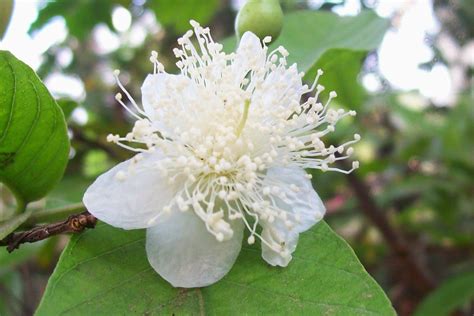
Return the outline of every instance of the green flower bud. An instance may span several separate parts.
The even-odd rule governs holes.
[[[283,23],[283,13],[280,5],[279,0],[248,0],[240,10],[237,16],[235,26],[236,33],[239,39],[246,31],[251,31],[261,39],[267,36],[271,36],[274,41],[279,35],[281,31]]]

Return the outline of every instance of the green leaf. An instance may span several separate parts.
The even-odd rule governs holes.
[[[469,271],[457,275],[449,279],[443,283],[434,291],[429,295],[425,299],[417,308],[414,314],[416,316],[437,316],[448,315],[457,309],[469,304],[474,298],[474,271]]]
[[[173,288],[156,273],[147,262],[145,250],[145,234],[143,230],[125,231],[103,224],[78,236],[74,236],[62,255],[55,271],[50,279],[44,296],[36,315],[102,315],[106,314],[175,315],[203,314],[224,315],[236,314],[249,315],[395,315],[393,308],[382,290],[363,268],[351,248],[328,227],[326,223],[322,222],[309,231],[302,234],[293,260],[287,268],[271,267],[262,260],[259,246],[244,246],[237,261],[228,275],[214,285],[199,289],[185,289]]]
[[[191,28],[189,22],[191,19],[195,20],[204,25],[208,23],[215,13],[219,5],[219,0],[208,0],[204,1],[200,0],[176,0],[172,1],[166,0],[150,0],[148,5],[154,12],[159,22],[167,27],[173,28],[174,31],[179,34],[184,32]]]
[[[26,221],[31,215],[31,211],[27,211],[27,212],[22,213],[10,219],[5,222],[0,223],[0,241],[12,232]]]
[[[61,178],[68,160],[69,144],[65,120],[62,112],[46,88],[31,68],[14,57],[10,52],[0,51],[0,181],[4,182],[16,196],[19,206],[44,197]]]
[[[300,11],[287,16],[282,33],[274,45],[283,45],[290,53],[288,60],[288,64],[297,63],[299,70],[306,73],[304,79],[310,83],[314,80],[317,69],[322,69],[324,73],[319,82],[329,90],[335,90],[338,94],[337,102],[351,108],[355,108],[363,102],[364,92],[356,80],[367,52],[376,48],[380,43],[389,25],[389,21],[381,18],[371,11],[366,11],[354,17],[341,17],[331,13],[323,12]],[[322,93],[322,99],[327,98],[327,93]]]
[[[347,49],[355,51],[359,55],[361,50],[366,52],[375,49],[380,43],[389,25],[389,21],[381,18],[371,11],[365,11],[358,15],[353,17],[341,17],[331,13],[325,12],[301,11],[287,15],[282,33],[273,46],[283,45],[290,53],[288,60],[289,64],[294,62],[298,63],[299,69],[308,73],[317,69],[317,63],[324,53],[331,49]]]
[[[4,0],[0,1],[0,40],[2,39],[5,34],[12,16],[13,8],[13,0]]]
[[[389,25],[389,21],[381,18],[371,11],[364,11],[359,15],[351,17],[342,17],[332,13],[320,11],[299,11],[285,15],[284,26],[281,34],[277,40],[270,46],[270,50],[282,45],[289,51],[288,64],[297,63],[300,70],[307,73],[316,69],[316,64],[326,51],[332,49],[346,49],[358,52],[363,51],[367,52],[378,47]],[[235,37],[226,40],[225,51],[229,52],[235,49],[236,43]]]

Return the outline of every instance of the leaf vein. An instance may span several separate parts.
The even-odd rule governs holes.
[[[16,89],[17,81],[14,69],[8,58],[4,57],[11,71],[13,78],[14,85],[13,92],[12,101],[10,107],[9,117],[7,123],[7,124],[0,138],[0,144],[6,137],[8,129],[9,130],[13,116],[13,110],[16,97]]]
[[[291,296],[292,300],[293,299],[299,302],[304,303],[308,303],[316,305],[326,306],[331,307],[335,306],[336,307],[345,307],[349,309],[361,311],[365,311],[376,315],[380,315],[380,312],[362,307],[347,305],[343,304],[331,303],[302,299],[297,297]],[[219,282],[227,283],[238,286],[268,294],[273,295],[284,297],[286,298],[290,296],[287,294],[276,292],[271,291],[260,288],[256,288],[248,285],[224,279]]]

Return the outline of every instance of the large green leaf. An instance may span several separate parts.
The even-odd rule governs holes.
[[[64,115],[44,85],[31,68],[14,57],[10,52],[0,51],[0,181],[4,182],[16,196],[19,205],[41,198],[46,195],[61,178],[68,160],[69,143]]]
[[[259,246],[245,246],[230,273],[214,285],[199,289],[183,289],[173,288],[156,273],[147,262],[145,251],[145,231],[123,231],[101,223],[96,229],[74,236],[61,257],[57,267],[49,281],[45,294],[36,315],[119,315],[123,314],[148,315],[181,315],[198,314],[229,315],[233,314],[252,315],[395,315],[391,305],[384,293],[359,262],[351,248],[323,222],[302,235],[293,260],[287,268],[277,268],[267,265],[261,257]]]
[[[343,17],[337,15],[326,11],[306,11],[298,11],[285,15],[284,20],[284,24],[281,35],[277,39],[270,47],[273,48],[282,45],[291,53],[287,60],[290,62],[296,62],[301,70],[308,72],[312,68],[325,52],[331,49],[346,49],[358,51],[369,51],[378,47],[389,25],[389,20],[381,18],[371,11],[364,11],[357,16]],[[236,46],[236,39],[233,37],[227,39],[223,49],[227,52],[233,51]]]
[[[285,19],[285,23],[282,33],[274,45],[284,45],[286,49],[291,53],[288,59],[289,63],[297,62],[300,70],[307,72],[314,71],[317,67],[317,62],[328,50],[337,48],[358,51],[369,51],[378,47],[389,24],[388,20],[380,18],[374,13],[370,11],[365,11],[358,15],[353,17],[341,17],[331,13],[324,12],[300,11],[289,15]]]
[[[337,91],[338,95],[337,102],[355,109],[363,100],[364,92],[356,80],[366,53],[376,48],[380,43],[389,25],[389,21],[381,18],[371,11],[366,11],[354,17],[342,17],[326,12],[301,11],[287,16],[282,33],[274,45],[283,45],[290,53],[288,60],[289,64],[296,62],[300,71],[304,71],[306,75],[304,79],[311,82],[315,76],[316,69],[323,69],[325,73],[320,82],[328,89]],[[321,95],[324,99],[327,94]]]
[[[414,316],[438,316],[449,315],[457,309],[459,309],[472,303],[474,299],[474,271],[470,271],[468,272],[464,272],[449,279],[439,286],[436,290],[426,297],[424,301],[419,305],[415,312]]]

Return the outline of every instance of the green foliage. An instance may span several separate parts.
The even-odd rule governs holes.
[[[83,0],[69,1],[47,1],[35,21],[30,27],[29,32],[31,33],[44,27],[49,21],[55,17],[61,16],[64,18],[70,34],[82,40],[88,37],[96,25],[103,23],[109,27],[112,31],[115,31],[112,22],[112,12],[115,6],[120,5],[128,8],[132,2],[131,0],[120,0],[118,1],[106,0],[97,1],[93,0]],[[144,4],[154,12],[159,22],[166,27],[173,30],[176,34],[181,34],[190,28],[189,20],[193,19],[203,24],[208,23],[218,8],[220,4],[218,0],[208,0],[204,1],[196,0],[149,0]]]
[[[175,33],[180,34],[191,28],[189,22],[192,19],[202,24],[207,24],[214,14],[219,5],[219,0],[208,0],[204,1],[198,0],[176,0],[172,1],[166,0],[149,0],[148,6],[153,10],[159,22],[168,28],[173,29]]]
[[[474,221],[474,215],[472,211],[474,183],[471,181],[474,176],[474,141],[471,136],[474,132],[474,113],[472,109],[472,98],[465,95],[453,109],[438,109],[428,108],[424,110],[411,109],[401,103],[395,98],[390,98],[386,101],[390,104],[391,116],[401,125],[394,143],[395,151],[390,160],[391,170],[397,170],[399,176],[395,177],[380,196],[385,207],[389,207],[396,200],[403,200],[416,198],[416,203],[405,209],[399,216],[399,221],[408,229],[414,232],[425,232],[435,243],[442,244],[447,241],[462,245],[472,245],[472,225]],[[405,171],[407,161],[411,161],[413,172]]]
[[[414,314],[416,316],[438,316],[449,315],[457,309],[461,309],[466,305],[467,305],[474,300],[474,271],[461,273],[447,280],[431,293],[425,299],[418,307]]]
[[[64,115],[46,88],[31,68],[14,57],[11,53],[0,50],[0,179],[14,192],[19,206],[38,199],[46,195],[61,178],[68,160],[69,148],[69,143]]]
[[[37,312],[37,316],[64,314],[72,315],[95,314],[120,314],[124,313],[156,315],[161,314],[191,314],[200,312],[219,315],[234,314],[253,314],[360,315],[395,315],[391,305],[382,290],[367,273],[347,244],[323,222],[302,235],[293,260],[287,268],[270,267],[261,259],[259,246],[245,246],[230,273],[223,279],[212,286],[200,289],[183,289],[173,288],[156,274],[147,261],[145,251],[145,231],[124,231],[102,224],[95,229],[73,238],[63,254],[54,273],[49,282],[45,295]]]
[[[80,39],[84,39],[98,23],[105,23],[109,28],[113,30],[111,15],[114,4],[112,1],[107,1],[103,0],[99,1],[91,0],[77,0],[73,1],[49,1],[45,2],[45,7],[41,9],[36,21],[30,26],[29,32],[31,33],[42,28],[53,18],[57,16],[63,16],[66,22],[70,34]],[[130,2],[126,0],[125,2]]]

